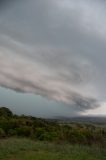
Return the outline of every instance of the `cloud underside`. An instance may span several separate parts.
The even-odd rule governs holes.
[[[51,64],[46,64],[41,62],[44,61],[44,57],[42,61],[40,56],[37,60],[37,56],[36,58],[36,62],[25,57],[21,56],[6,54],[2,53],[4,54],[0,54],[0,85],[4,87],[12,89],[18,92],[28,93],[32,93],[40,95],[52,100],[58,101],[70,106],[71,107],[76,107],[77,105],[77,111],[82,111],[93,108],[98,107],[99,102],[88,93],[87,88],[89,89],[89,82],[90,78],[89,77],[92,72],[90,71],[90,67],[88,64],[84,64],[80,62],[80,64],[74,64],[73,61],[70,64],[70,66],[66,64],[65,59],[64,60],[64,64],[60,64],[60,54],[59,59],[58,59],[54,62],[53,61],[54,57],[54,53],[51,57],[48,56],[49,59]],[[2,51],[6,52],[5,50],[1,49]],[[55,63],[54,67],[52,63]],[[84,88],[81,90],[82,86]]]
[[[79,2],[76,0],[60,0],[56,1],[48,0],[42,1],[44,0],[33,1],[23,0],[11,6],[3,12],[3,9],[1,10],[0,23],[0,86],[12,89],[19,92],[34,93],[46,97],[46,98],[60,102],[70,106],[71,107],[76,107],[78,112],[99,107],[99,100],[98,95],[102,95],[102,91],[104,93],[105,88],[104,83],[105,76],[102,79],[102,75],[105,75],[105,59],[106,43],[105,45],[106,35],[106,25],[105,14],[104,1],[100,2],[99,0],[79,0]],[[5,5],[2,3],[2,9]]]

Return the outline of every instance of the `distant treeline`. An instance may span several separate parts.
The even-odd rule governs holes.
[[[106,146],[106,127],[104,126],[99,127],[93,124],[81,123],[60,123],[57,121],[48,120],[39,118],[34,118],[36,117],[21,115],[23,116],[14,115],[9,109],[5,107],[1,107],[0,110],[0,138],[5,138],[13,136],[23,137],[27,137],[32,138],[36,140],[49,141],[58,142],[56,143],[66,142],[70,143],[75,144],[75,143],[80,144],[95,145],[93,144],[104,146]]]

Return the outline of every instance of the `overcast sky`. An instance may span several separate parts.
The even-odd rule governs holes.
[[[62,116],[85,115],[106,115],[106,48],[106,0],[20,0],[16,1],[10,0],[1,0],[0,3],[0,87],[0,105],[8,106],[17,113],[22,114],[27,114],[50,117],[51,116]]]

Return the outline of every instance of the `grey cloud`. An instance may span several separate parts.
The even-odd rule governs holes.
[[[99,102],[98,101],[98,100],[88,97],[84,97],[75,93],[74,92],[72,98],[73,96],[73,101],[74,105],[78,107],[77,109],[79,109],[81,111],[92,109],[94,109],[100,106]]]
[[[105,73],[105,61],[106,57],[105,53],[106,49],[106,23],[105,16],[106,12],[105,10],[104,1],[88,0],[57,0],[38,0],[34,1],[23,0],[18,2],[14,2],[14,6],[4,12],[0,17],[0,85],[9,88],[22,92],[34,93],[52,99],[56,101],[60,101],[68,105],[73,106],[77,106],[77,111],[86,110],[92,108],[92,109],[99,106],[99,100],[101,100],[106,88],[104,84],[106,78]]]
[[[17,0],[0,0],[0,12],[5,11],[5,10],[10,8],[13,7],[13,6],[16,1]]]
[[[90,97],[89,93],[85,94],[83,90],[81,91],[80,92],[80,87],[85,85],[85,89],[86,88],[88,84],[89,87],[89,82],[87,82],[87,78],[88,79],[90,75],[85,76],[87,71],[87,75],[88,73],[88,69],[86,70],[86,66],[88,66],[89,70],[89,72],[91,75],[89,65],[78,64],[76,65],[72,64],[72,67],[68,68],[69,67],[64,67],[66,63],[62,64],[64,70],[61,70],[60,67],[56,69],[57,68],[51,68],[50,64],[46,66],[45,67],[45,63],[35,63],[32,61],[26,58],[26,59],[22,58],[22,56],[15,56],[13,59],[13,56],[10,57],[3,54],[1,54],[0,61],[0,82],[1,86],[6,86],[4,87],[10,88],[18,92],[34,93],[48,98],[57,101],[65,103],[67,105],[78,106],[77,110],[84,110],[97,107],[97,102],[95,98],[90,98]]]

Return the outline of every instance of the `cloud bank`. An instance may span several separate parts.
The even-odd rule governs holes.
[[[106,10],[105,4],[104,6],[105,1],[93,0],[56,0],[39,0],[35,1],[31,0],[22,0],[12,6],[4,11],[2,9],[2,13],[0,17],[0,86],[12,89],[19,92],[34,93],[46,97],[46,98],[61,102],[72,107],[76,107],[78,112],[99,107],[99,103],[106,100],[104,95],[106,87],[105,86],[106,73],[105,69],[106,65],[105,62],[106,54],[105,56],[106,46],[106,22],[105,17],[106,13],[105,8]]]

